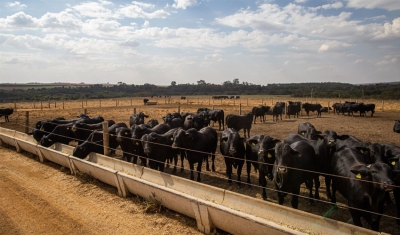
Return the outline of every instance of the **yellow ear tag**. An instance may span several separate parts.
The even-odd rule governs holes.
[[[125,136],[126,135],[129,133],[125,132]]]
[[[304,133],[306,132],[301,132],[302,135],[306,134]]]
[[[139,142],[136,142],[136,145],[139,145]]]
[[[364,152],[361,148],[360,151],[361,153],[365,153]]]
[[[253,146],[256,145],[254,142],[252,144]]]
[[[361,179],[361,174],[359,172],[356,176],[356,178]]]
[[[267,158],[272,158],[272,156],[269,152],[267,156],[269,157]]]
[[[396,163],[397,162],[393,161],[390,163],[394,166]]]
[[[171,136],[170,140],[174,140],[173,136],[172,138]]]
[[[69,126],[67,129],[68,130],[70,130]]]

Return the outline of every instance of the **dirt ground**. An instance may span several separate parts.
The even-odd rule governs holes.
[[[157,234],[197,234],[196,224],[194,220],[169,211],[164,208],[161,213],[149,214],[144,212],[145,204],[143,200],[135,197],[127,199],[119,198],[116,194],[116,189],[85,176],[73,177],[67,171],[54,164],[49,163],[41,164],[31,157],[22,156],[13,150],[1,148],[2,158],[0,165],[0,183],[2,189],[13,189],[0,194],[1,204],[7,206],[0,208],[0,233],[5,230],[7,234],[24,234],[32,232],[57,234],[74,233],[102,234],[116,232],[123,234],[134,231],[138,233]],[[333,130],[341,134],[350,134],[364,141],[393,143],[400,146],[400,135],[392,131],[394,120],[400,119],[400,113],[396,111],[385,112],[377,111],[373,117],[353,117],[323,113],[321,118],[316,118],[314,114],[309,117],[304,115],[297,119],[286,119],[276,122],[272,122],[272,117],[267,117],[267,122],[254,124],[251,130],[251,135],[266,134],[282,140],[290,133],[296,133],[299,123],[309,121],[320,131]],[[201,182],[262,199],[261,190],[258,186],[258,178],[252,169],[252,187],[246,186],[239,187],[235,184],[228,185],[225,173],[225,165],[222,155],[216,155],[216,172],[206,171],[203,163]],[[333,210],[325,194],[325,186],[321,177],[321,202],[316,201],[311,206],[307,198],[299,198],[299,209],[308,212],[341,221],[351,223],[351,217],[349,211],[341,208]],[[86,107],[89,116],[100,115],[107,120],[111,119],[117,122],[129,123],[129,117],[132,113],[132,107],[127,106],[119,107]],[[68,119],[82,113],[82,108],[70,108],[53,110],[30,110],[30,128],[38,120],[62,116]],[[177,105],[157,105],[155,106],[136,106],[138,112],[142,111],[162,123],[161,117],[167,113],[177,111]],[[381,231],[393,234],[400,234],[400,226],[396,225],[393,218],[396,214],[395,206],[388,204],[385,208],[385,214],[389,217],[383,217],[381,221]],[[9,123],[0,122],[0,127],[24,131],[24,110],[20,109],[11,116]],[[215,105],[215,109],[223,109],[226,115],[232,113],[238,114],[238,105]],[[277,197],[272,181],[268,181],[267,200],[276,203]],[[195,111],[200,107],[211,107],[207,105],[187,105],[181,104],[180,111]],[[242,114],[250,111],[252,107],[258,104],[242,105]],[[189,171],[177,172],[178,176],[189,178]],[[347,205],[346,200],[338,195],[339,205]],[[301,196],[308,196],[307,190],[302,187]],[[290,206],[290,196],[285,199],[285,206]],[[242,181],[246,177],[245,166],[242,173]],[[185,169],[189,168],[185,163]],[[165,172],[171,172],[170,168]],[[218,124],[213,127],[218,128]]]

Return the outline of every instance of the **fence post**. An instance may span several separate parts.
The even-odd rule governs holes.
[[[87,109],[83,109],[83,114],[86,115],[87,115]]]
[[[105,121],[103,123],[103,144],[104,154],[105,156],[109,156],[109,138],[108,127],[108,123],[109,122]]]
[[[384,112],[384,100],[382,100],[382,112]]]
[[[273,97],[271,101],[271,107],[273,104]]]
[[[41,101],[41,110],[43,110],[43,101]]]
[[[241,115],[241,104],[239,104],[239,115]]]
[[[82,109],[84,106],[83,101],[82,99],[81,103]]]
[[[136,114],[136,107],[134,107],[133,110],[133,114]]]
[[[99,107],[101,107],[102,100],[100,100],[99,103]]]
[[[132,106],[132,97],[130,100],[130,106]]]
[[[56,102],[55,100],[54,107],[56,108],[57,107]]]
[[[263,98],[262,99],[261,106],[263,106],[264,105]]]
[[[178,112],[180,115],[180,105],[178,105]]]
[[[222,99],[220,99],[220,105],[222,105]]]
[[[29,111],[25,111],[25,126],[24,130],[26,134],[29,133]]]
[[[64,99],[62,103],[62,107],[64,110]]]
[[[285,118],[287,118],[287,114],[288,104],[287,102],[283,102],[285,103]]]
[[[116,99],[116,103],[115,104],[117,108],[118,105],[118,99]]]
[[[214,110],[214,105],[212,105],[212,110]]]
[[[247,107],[249,105],[248,102],[248,97],[247,100]]]
[[[210,105],[210,97],[209,100],[208,105]]]
[[[235,104],[235,97],[234,99],[234,106]]]
[[[35,102],[33,102],[34,110],[36,107]]]

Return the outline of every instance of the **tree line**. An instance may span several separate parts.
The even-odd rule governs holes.
[[[385,83],[358,85],[343,83],[326,82],[322,83],[299,83],[258,85],[245,82],[239,83],[238,79],[234,79],[233,82],[227,81],[220,84],[212,84],[206,83],[202,80],[198,81],[197,84],[177,84],[173,81],[170,86],[157,86],[153,84],[135,85],[129,85],[120,82],[114,86],[97,84],[80,87],[65,86],[52,88],[0,90],[0,102],[13,102],[55,100],[105,99],[110,98],[133,97],[168,96],[211,95],[285,95],[295,97],[308,97],[323,98],[351,98],[400,99],[400,83]]]

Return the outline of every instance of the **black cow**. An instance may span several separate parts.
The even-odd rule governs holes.
[[[149,99],[146,98],[144,99],[143,100],[144,105],[146,105],[149,100]]]
[[[186,96],[181,96],[181,99],[186,99]]]
[[[68,124],[64,124],[56,126],[52,132],[47,135],[43,136],[40,141],[40,145],[45,146],[43,147],[48,147],[52,145],[57,142],[60,143],[68,145],[71,141],[74,141],[76,136],[72,130],[72,127],[74,123],[70,123]]]
[[[382,146],[384,146],[385,152],[384,162],[385,162],[390,166],[393,171],[399,172],[400,170],[400,147],[397,146],[392,144],[385,143],[381,143]],[[397,187],[394,188],[393,191],[396,206],[397,210],[397,218],[396,220],[397,224],[400,224],[400,180],[398,179],[394,179],[394,181]]]
[[[371,118],[375,112],[375,104],[365,104],[364,107],[365,114],[367,112],[371,112],[371,116],[370,114]]]
[[[302,106],[302,107],[305,111],[307,114],[307,116],[309,116],[309,112],[312,111],[312,112],[317,111],[317,117],[321,117],[321,111],[320,111],[322,107],[320,104],[316,104],[304,103]]]
[[[95,152],[100,154],[104,154],[103,136],[103,132],[99,132],[95,131],[96,132],[91,133],[87,140],[85,141],[81,144],[75,147],[73,151],[73,156],[77,157],[78,158],[83,159],[91,152]],[[121,126],[120,125],[122,124],[115,124],[108,128],[109,138],[109,149],[114,150],[119,146],[119,142],[117,140],[117,135],[116,135],[118,128],[124,127],[125,126],[126,128],[126,123]]]
[[[333,110],[332,109],[331,107],[322,107],[320,110],[321,113],[328,113],[329,110]]]
[[[397,133],[400,133],[400,120],[395,120],[395,125],[394,123],[393,131]]]
[[[175,174],[177,169],[177,165],[178,155],[179,151],[171,148],[174,140],[173,136],[177,129],[177,128],[170,130],[163,134],[158,134],[154,132],[142,136],[141,141],[143,142],[143,146],[144,152],[147,156],[149,160],[149,166],[150,168],[158,170],[162,172],[164,171],[165,162],[168,160],[174,160],[174,165],[173,174]],[[181,158],[181,167],[183,167],[183,158]]]
[[[348,116],[350,116],[350,112],[353,117],[354,117],[354,113],[360,112],[360,113],[359,117],[364,116],[366,117],[365,110],[365,106],[363,103],[349,102],[346,101],[341,107],[340,110],[342,112],[343,116],[346,111],[348,114]]]
[[[260,118],[260,122],[265,122],[265,117],[266,111],[267,113],[270,109],[270,107],[268,106],[263,106],[259,107],[253,107],[252,112],[252,113],[254,117],[254,125],[256,122],[256,118],[258,117]]]
[[[232,182],[232,165],[236,169],[237,167],[237,184],[240,185],[241,180],[240,178],[244,162],[245,154],[245,145],[244,147],[245,138],[240,137],[240,134],[235,129],[229,128],[221,132],[220,143],[220,151],[224,158],[226,166],[226,173],[228,177],[228,183],[231,184]]]
[[[135,152],[137,156],[138,154],[141,161],[141,165],[143,166],[147,166],[147,160],[144,156],[143,147],[141,140],[142,136],[145,134],[149,134],[152,132],[159,133],[157,134],[162,134],[170,130],[171,129],[169,125],[165,124],[160,124],[152,128],[150,128],[147,126],[143,124],[133,127],[132,130],[132,136],[131,136],[133,143],[134,152]]]
[[[251,164],[258,170],[259,174],[259,185],[262,186],[262,198],[266,201],[266,189],[267,181],[265,177],[267,177],[271,180],[273,180],[273,175],[272,171],[273,165],[275,161],[275,154],[274,147],[280,140],[271,137],[266,135],[256,135],[249,138],[246,142],[246,153],[247,175],[247,183],[251,184],[250,183],[250,178]]]
[[[103,123],[91,124],[87,124],[82,122],[78,122],[74,124],[73,125],[71,129],[74,133],[75,137],[79,144],[83,143],[83,141],[85,141],[94,130],[102,130],[103,128]],[[112,125],[116,123],[112,120],[108,120],[108,127],[112,126]]]
[[[205,112],[212,111],[210,109],[206,108],[198,108],[197,113],[205,111]]]
[[[143,154],[141,154],[142,150],[138,147],[135,146],[136,144],[139,145],[139,143],[133,141],[132,138],[132,128],[122,127],[117,129],[117,141],[119,142],[121,149],[123,153],[123,158],[125,161],[132,162],[137,165],[137,162],[138,156],[143,156]]]
[[[187,112],[181,112],[180,116],[181,114],[181,119],[184,121],[188,115],[193,115],[197,113]]]
[[[333,156],[332,163],[332,173],[341,177],[333,176],[332,193],[331,201],[336,204],[336,191],[339,191],[343,197],[347,199],[350,212],[353,219],[353,223],[358,226],[362,226],[360,218],[363,217],[371,227],[372,230],[379,231],[379,224],[381,216],[383,213],[383,205],[385,201],[385,195],[388,191],[392,190],[394,185],[393,178],[393,173],[388,164],[380,162],[370,164],[366,161],[364,156],[357,150],[353,148],[344,147],[337,150]],[[378,214],[371,214],[369,211],[373,212]]]
[[[32,135],[34,139],[38,142],[40,142],[41,138],[45,135],[49,133],[53,130],[55,126],[50,130],[45,131],[40,129],[42,129],[42,124],[46,122],[52,122],[55,120],[66,120],[62,117],[59,117],[54,119],[48,120],[41,120],[36,122],[32,130],[32,132],[28,133],[28,135]]]
[[[5,122],[9,122],[9,120],[8,116],[14,113],[12,112],[15,111],[11,108],[7,108],[3,109],[0,109],[0,117],[4,116],[5,118]]]
[[[194,128],[199,131],[202,128],[206,126],[206,122],[203,114],[199,114],[195,113],[197,114],[193,114],[186,116],[185,120],[183,124],[183,129],[185,130],[189,130],[190,128]]]
[[[285,102],[277,102],[273,108],[272,109],[273,121],[276,121],[277,121],[279,116],[280,116],[280,120],[282,120],[282,114],[283,114],[285,110],[286,104]],[[275,120],[274,119],[275,117]]]
[[[130,118],[129,124],[131,128],[133,125],[137,125],[144,124],[144,118],[148,118],[149,116],[144,114],[143,112],[139,112],[139,113],[131,115]]]
[[[335,140],[326,136],[319,136],[319,140],[310,140],[299,134],[290,134],[285,138],[284,143],[291,144],[298,141],[305,141],[313,147],[315,154],[316,159],[315,164],[317,171],[321,173],[325,177],[325,181],[327,186],[327,188],[330,187],[330,180],[331,178],[327,175],[331,173],[330,172],[332,155],[336,146]],[[320,183],[319,178],[316,174],[314,179],[316,192],[315,190],[315,198],[319,200],[319,191]],[[328,191],[327,189],[327,195]],[[327,196],[330,197],[330,195]]]
[[[250,131],[253,120],[253,115],[251,112],[245,115],[238,115],[230,114],[226,116],[226,122],[227,128],[233,128],[238,131],[240,131],[242,128],[244,131],[244,136],[246,139],[246,129],[247,131],[248,136],[250,139]]]
[[[225,120],[224,111],[219,109],[215,109],[217,110],[208,110],[207,112],[208,122],[213,121],[213,127],[216,121],[219,125],[219,130],[223,130],[224,128],[225,123],[224,120]]]
[[[175,132],[174,137],[173,148],[182,148],[186,149],[186,157],[188,160],[191,172],[190,175],[190,179],[194,181],[194,176],[193,172],[194,168],[194,164],[197,163],[197,170],[198,174],[197,181],[199,182],[201,181],[200,176],[202,163],[203,159],[208,159],[208,155],[211,154],[213,160],[212,167],[214,172],[215,170],[214,162],[215,156],[215,152],[217,147],[218,139],[217,133],[212,127],[206,127],[198,131],[193,128],[186,131],[181,129]],[[189,151],[193,149],[195,151]]]
[[[315,171],[315,155],[313,147],[305,141],[299,141],[290,145],[283,143],[277,143],[275,147],[275,157],[276,159],[273,168],[273,178],[275,186],[278,191],[278,200],[280,205],[284,203],[284,198],[288,192],[292,194],[291,204],[293,208],[298,208],[298,195],[300,191],[300,186],[302,183],[306,183],[306,187],[310,190],[309,198],[313,198],[312,193],[312,182],[316,175],[310,171]]]
[[[288,101],[289,105],[288,103],[287,114],[289,119],[290,119],[290,115],[294,115],[293,116],[298,118],[299,114],[301,110],[301,102],[296,102]]]
[[[340,108],[341,108],[343,104],[339,103],[334,103],[332,106],[334,114],[337,115],[335,114],[339,114],[340,110]]]
[[[321,132],[316,130],[316,129],[311,123],[307,122],[303,122],[299,124],[298,129],[298,134],[302,135],[306,138],[312,140],[318,140],[319,134],[320,136]]]
[[[154,119],[151,119],[145,124],[151,127],[152,128],[158,125],[159,124],[158,120]]]

